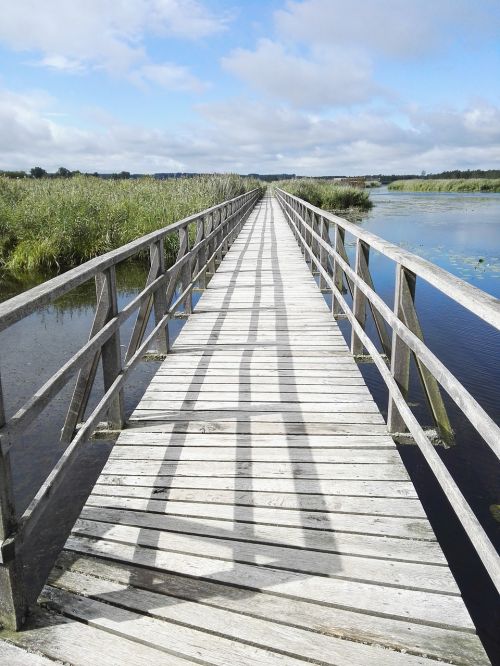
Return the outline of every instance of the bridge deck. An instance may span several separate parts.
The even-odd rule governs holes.
[[[275,201],[267,197],[258,205],[231,248],[131,418],[129,428],[121,434],[43,593],[52,611],[42,611],[37,625],[17,635],[16,642],[51,658],[75,664],[258,664],[262,665],[311,663],[349,665],[432,664],[438,659],[457,664],[489,664],[441,550],[378,409]]]

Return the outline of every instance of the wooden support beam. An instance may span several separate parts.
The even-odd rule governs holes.
[[[416,275],[398,264],[396,270],[395,302],[394,311],[412,333],[416,335],[420,340],[425,341],[414,304],[416,285]],[[434,377],[418,357],[413,354],[427,403],[440,437],[448,445],[453,444],[453,432],[438,383]],[[410,351],[403,341],[394,332],[392,352],[398,356],[391,365],[391,370],[403,394],[407,398],[409,383]],[[405,426],[392,400],[389,402],[388,423],[391,432],[404,432]]]
[[[156,278],[164,274],[166,269],[165,264],[165,254],[163,240],[151,244],[150,249],[150,273],[156,269]],[[165,287],[163,286],[154,292],[153,299],[153,304],[155,324],[158,324],[164,316],[167,310],[166,294]],[[169,343],[168,323],[158,334],[156,340],[158,354],[164,354],[168,353]]]
[[[189,231],[186,227],[179,229],[179,253],[177,259],[179,259],[189,253]],[[185,263],[180,272],[181,282],[181,292],[187,289],[192,279],[191,268],[191,262],[189,261]],[[189,315],[192,311],[192,294],[190,290],[184,301],[184,311]]]
[[[101,352],[99,350],[90,362],[79,371],[66,417],[62,430],[60,440],[62,444],[66,444],[70,442],[74,435],[76,430],[77,424],[83,420],[101,356]],[[108,291],[103,281],[95,279],[97,301],[95,314],[89,337],[89,341],[100,331],[109,319],[109,308]]]
[[[151,297],[141,304],[126,352],[125,359],[127,361],[132,357],[137,349],[140,345],[143,338],[149,320],[154,299]],[[146,287],[158,277],[161,258],[164,256],[163,252],[153,251],[150,245],[150,267],[146,281]]]
[[[335,223],[334,242],[334,251],[342,256],[347,256],[344,249],[345,233],[344,229]],[[345,293],[344,280],[344,274],[340,265],[333,259],[333,273],[335,286],[341,293]],[[339,303],[332,292],[332,313],[336,315],[341,313],[341,308]]]
[[[399,388],[404,399],[407,400],[409,387],[410,357],[410,350],[393,329],[392,339],[391,358],[391,373],[395,380]],[[412,282],[409,292],[405,291],[403,296],[403,282],[405,279],[404,273],[405,269],[398,263],[396,267],[394,302],[394,312],[399,319],[403,320],[403,297],[412,299],[414,298],[415,281]],[[404,433],[408,429],[405,421],[398,410],[395,402],[392,397],[389,397],[388,414],[388,428],[391,433]],[[413,288],[413,295],[411,292]]]
[[[352,310],[355,318],[364,330],[366,321],[366,297],[355,284],[353,296],[353,306]],[[363,271],[362,266],[368,266],[369,256],[369,246],[361,240],[357,238],[356,247],[355,272],[363,280]],[[351,337],[351,353],[354,355],[363,354],[364,347],[359,337],[352,328]]]
[[[2,446],[5,435],[0,434],[0,542],[1,546],[0,569],[0,625],[7,629],[18,630],[24,622],[27,610],[27,605],[24,592],[23,572],[21,555],[15,552],[15,544],[8,541],[16,527],[16,521],[11,468],[9,446]],[[0,376],[0,429],[5,425],[5,413],[1,381]]]
[[[454,439],[453,431],[441,393],[439,385],[437,381],[432,374],[417,356],[414,353],[414,358],[426,399],[429,408],[439,434],[442,440],[449,445],[453,443]],[[403,307],[402,309],[403,321],[406,325],[420,340],[424,341],[423,332],[420,325],[414,303],[415,295],[416,275],[405,269],[402,284],[402,299]]]
[[[320,215],[319,222],[319,228],[318,232],[321,237],[325,242],[329,242],[328,229],[328,225],[324,217]],[[321,266],[328,272],[328,255],[323,245],[319,245],[319,258]],[[320,275],[319,286],[321,290],[327,289],[327,283],[321,272]]]
[[[103,371],[104,391],[107,392],[120,374],[122,369],[120,338],[120,333],[118,329],[104,344],[102,348],[102,365]],[[116,277],[115,267],[113,265],[103,273],[96,276],[96,282],[102,282],[103,288],[107,290],[109,307],[108,314],[108,320],[116,316],[118,312],[117,298]],[[121,429],[125,423],[123,390],[119,390],[110,400],[107,414],[109,425],[111,429]]]

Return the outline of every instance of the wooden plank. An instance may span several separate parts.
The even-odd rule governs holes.
[[[34,652],[29,652],[0,638],[0,658],[3,664],[7,666],[54,666],[54,662],[39,654],[35,654]]]
[[[187,378],[182,375],[164,375],[154,378],[148,386],[148,391],[168,391],[174,393],[184,392],[188,390],[192,391],[217,392],[221,395],[222,389],[221,384],[226,387],[226,392],[233,392],[238,387],[244,392],[250,391],[288,394],[286,393],[318,394],[323,395],[333,393],[366,393],[367,389],[363,382],[362,378],[354,377],[340,377],[333,380],[321,378],[302,378],[296,379],[292,377],[283,377],[275,378],[272,382],[272,376],[267,377],[268,382],[262,379],[242,376],[241,379],[235,372],[233,375],[211,376],[200,373]]]
[[[229,490],[237,492],[269,492],[274,490],[281,493],[314,494],[320,494],[324,497],[330,495],[349,495],[361,497],[404,498],[417,498],[416,492],[410,480],[402,481],[345,480],[313,479],[275,479],[239,477],[212,477],[200,475],[195,477],[126,474],[128,475],[108,474],[105,469],[99,479],[99,483],[124,486],[124,488],[132,486],[143,486],[157,489],[157,493],[172,488],[187,488],[192,489],[201,488],[209,490]]]
[[[449,570],[443,566],[392,561],[383,561],[358,555],[324,553],[275,545],[245,543],[244,546],[232,540],[216,537],[164,532],[120,525],[111,526],[106,523],[84,520],[79,520],[75,525],[73,534],[127,544],[154,548],[159,550],[265,566],[292,571],[404,588],[404,589],[427,590],[449,594],[460,595],[459,590]]]
[[[378,413],[378,408],[369,395],[347,394],[335,394],[328,396],[323,396],[322,402],[296,399],[293,395],[281,400],[265,398],[252,400],[250,395],[237,396],[237,399],[216,399],[216,396],[209,396],[201,395],[193,399],[189,399],[182,396],[170,397],[164,397],[162,392],[152,392],[151,394],[145,395],[140,405],[140,410],[177,410],[198,411],[221,410],[238,411],[243,420],[245,413],[276,412],[300,412],[302,407],[311,413],[319,412],[336,413]]]
[[[369,449],[314,449],[310,447],[289,449],[265,447],[261,448],[237,446],[233,447],[217,447],[215,441],[212,447],[183,446],[171,446],[165,447],[141,445],[115,446],[110,455],[109,459],[119,460],[178,461],[230,461],[277,462],[333,463],[352,464],[362,463],[375,464],[397,464],[400,460],[397,450],[379,450],[375,453]]]
[[[293,631],[304,629],[323,635],[333,636],[362,643],[373,643],[390,648],[441,659],[465,666],[472,664],[489,664],[477,636],[467,632],[446,630],[441,628],[384,618],[377,615],[358,613],[288,598],[282,598],[262,592],[249,595],[247,590],[218,584],[213,581],[206,581],[157,571],[153,575],[131,564],[110,562],[99,559],[85,557],[76,553],[64,552],[59,559],[58,565],[62,570],[79,572],[125,585],[134,579],[141,589],[183,600],[183,604],[175,604],[191,611],[192,603],[201,600],[210,608],[202,618],[210,618],[211,612],[217,609],[233,611],[232,620],[236,621],[239,614],[247,627],[252,617],[270,621],[261,635],[270,636],[274,621],[279,618],[280,625],[292,627]],[[150,608],[163,608],[164,603],[158,598],[155,603],[149,603]],[[234,622],[225,622],[229,631]],[[55,576],[60,580],[60,569]]]
[[[237,434],[242,436],[246,434],[287,435],[316,435],[361,434],[366,435],[372,432],[376,435],[387,435],[387,430],[384,422],[373,423],[373,419],[366,419],[364,423],[350,417],[341,420],[339,415],[333,415],[329,421],[324,420],[320,421],[320,415],[315,419],[295,421],[289,419],[287,414],[282,414],[279,420],[261,417],[242,420],[225,416],[210,420],[204,419],[193,419],[191,414],[190,420],[160,420],[156,421],[147,419],[148,411],[145,416],[136,418],[132,415],[129,422],[129,430],[136,432],[155,432],[218,434]]]
[[[227,504],[236,506],[240,505],[314,511],[321,511],[405,517],[425,518],[425,514],[419,500],[381,497],[364,497],[349,495],[327,496],[320,494],[304,494],[276,492],[260,492],[240,490],[214,490],[210,488],[161,488],[150,486],[104,484],[104,478],[100,477],[103,483],[99,483],[94,487],[92,495],[106,495],[116,497],[130,497],[161,500]]]
[[[449,628],[474,630],[472,623],[459,596],[411,590],[312,575],[305,576],[300,573],[212,558],[206,558],[171,552],[167,553],[154,549],[115,543],[104,539],[96,540],[78,536],[71,536],[65,548],[84,553],[137,564],[156,570],[168,571],[252,589],[263,590],[276,595],[306,600],[331,606],[378,614],[403,620],[410,620]]]
[[[249,523],[288,526],[325,531],[344,531],[350,533],[393,536],[406,539],[435,540],[431,527],[425,519],[387,516],[326,512],[250,506],[242,507],[236,518]],[[234,521],[235,517],[233,507],[220,504],[202,504],[193,502],[108,496],[92,494],[86,502],[87,506],[123,509],[176,516],[191,516],[204,519]]]
[[[332,534],[321,530],[300,530],[293,526],[271,525],[235,521],[231,523],[213,518],[209,520],[192,516],[187,520],[182,517],[102,507],[85,506],[82,511],[81,518],[94,521],[125,525],[158,530],[218,537],[237,541],[274,544],[333,553],[342,553],[394,560],[428,564],[446,564],[438,543],[434,541],[420,541],[396,537],[338,531],[332,538]]]
[[[10,635],[10,640],[21,648],[31,652],[40,652],[50,660],[52,664],[70,664],[74,666],[116,666],[116,664],[125,664],[129,666],[165,666],[166,662],[165,652],[125,636],[118,637],[112,632],[93,627],[90,623],[76,622],[63,615],[45,610],[37,610],[32,613],[29,624],[22,631]],[[168,666],[184,666],[195,663],[170,654]]]
[[[164,607],[156,613],[159,619],[144,614],[145,599],[139,613],[121,607],[69,593],[55,587],[47,587],[44,592],[52,607],[59,609],[63,608],[65,613],[89,624],[103,629],[121,637],[127,636],[166,653],[189,658],[203,664],[219,664],[229,666],[235,663],[275,666],[283,665],[284,658],[282,653],[254,646],[254,644],[228,638],[222,634],[220,625],[214,634],[175,622],[165,621],[170,617],[177,617],[172,610],[170,615]],[[376,659],[383,656],[386,664],[401,664],[402,657],[399,653],[368,646],[344,646],[337,640],[338,650],[330,663],[339,663],[339,659],[349,666],[359,663],[359,658]],[[294,643],[288,645],[285,663],[295,666],[303,665],[303,660],[295,658],[290,652]],[[431,660],[412,657],[408,664],[432,664]],[[308,636],[309,642],[302,641],[302,649],[306,648],[308,643],[313,641],[314,636]],[[136,595],[136,604],[140,603],[141,596],[148,598],[145,593]]]
[[[211,461],[173,463],[147,460],[130,462],[117,460],[108,460],[103,473],[124,475],[129,474],[139,475],[188,476],[240,477],[320,479],[401,480],[408,480],[408,474],[402,465],[380,464],[355,464],[301,463],[251,462],[240,461],[226,462],[209,462]]]
[[[282,432],[331,432],[333,424],[384,424],[381,415],[375,412],[371,413],[357,412],[344,413],[340,411],[325,412],[293,411],[284,410],[276,412],[269,410],[248,411],[244,417],[240,411],[220,410],[166,410],[161,408],[157,410],[137,408],[130,417],[130,422],[151,422],[157,420],[163,423],[170,421],[176,424],[176,428],[180,428],[180,421],[186,421],[193,423],[198,421],[205,423],[203,430],[208,432],[220,429],[218,422],[227,422],[232,423],[233,431],[244,433],[249,432],[262,432],[271,433],[275,431]],[[255,423],[267,424],[265,428],[257,429],[253,428]],[[272,429],[271,424],[276,424],[276,430]],[[298,425],[294,431],[293,424]]]
[[[161,432],[148,431],[147,426],[143,428],[138,427],[129,429],[120,434],[119,446],[145,444],[163,446],[169,445],[196,446],[232,446],[277,447],[294,448],[308,446],[318,448],[364,448],[368,449],[387,448],[391,449],[395,448],[394,440],[383,433],[368,434],[362,433],[356,434],[356,426],[345,426],[346,433],[342,434],[305,435],[299,434],[253,434],[235,433],[231,434],[203,433],[185,433],[173,432],[165,434]]]

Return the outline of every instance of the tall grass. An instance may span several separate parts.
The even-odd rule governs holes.
[[[354,208],[365,211],[370,209],[373,205],[368,194],[365,190],[358,188],[336,184],[335,181],[328,181],[309,178],[305,179],[293,179],[276,182],[276,186],[320,208],[339,211]]]
[[[13,272],[51,272],[72,267],[191,214],[241,194],[260,185],[259,181],[234,175],[216,175],[160,181],[149,177],[135,180],[105,180],[81,175],[70,179],[34,179],[14,180],[0,177],[0,265]]]
[[[388,187],[391,190],[414,192],[422,191],[435,192],[500,192],[500,179],[480,178],[470,178],[466,179],[421,179],[399,180],[390,183]]]

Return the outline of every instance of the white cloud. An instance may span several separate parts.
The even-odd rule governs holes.
[[[475,3],[468,0],[420,0],[416,2],[401,0],[365,0],[361,2],[347,3],[343,0],[304,0],[303,2],[289,1],[285,9],[276,12],[275,17],[278,30],[283,37],[307,43],[346,45],[391,56],[407,56],[426,55],[429,51],[448,46],[452,34],[467,35],[467,39],[482,39],[495,36],[500,26],[500,19],[497,0],[479,0]]]
[[[111,73],[125,74],[132,68],[150,62],[144,47],[145,36],[152,35],[198,39],[225,29],[228,18],[214,15],[198,0],[43,0],[25,0],[15,3],[1,1],[0,41],[15,50],[42,53],[39,64],[58,69],[70,70],[85,67],[103,69]]]
[[[171,63],[164,63],[160,64],[151,64],[145,65],[135,70],[131,78],[139,84],[150,83],[158,85],[168,90],[201,93],[207,88],[206,84],[190,73],[188,68]]]
[[[71,73],[84,71],[84,66],[81,60],[68,58],[68,57],[60,55],[47,55],[37,62],[33,63],[37,66],[44,67],[60,71],[73,72]]]
[[[437,111],[410,108],[402,123],[381,113],[371,112],[340,114],[331,119],[281,106],[272,106],[243,99],[197,106],[203,122],[195,126],[167,129],[153,129],[121,123],[107,114],[95,112],[95,120],[101,124],[91,129],[82,129],[61,121],[53,112],[61,107],[57,101],[40,92],[22,94],[0,89],[0,169],[28,169],[37,164],[52,171],[61,166],[81,170],[150,172],[159,171],[186,171],[293,172],[306,175],[355,174],[386,172],[402,173],[485,166],[500,167],[500,108],[477,103],[464,110]]]
[[[259,40],[255,51],[237,49],[223,59],[223,66],[253,87],[264,92],[268,95],[289,102],[294,106],[310,108],[317,108],[338,105],[344,106],[367,101],[379,91],[371,79],[371,68],[367,59],[360,54],[348,49],[340,50],[332,47],[312,50],[309,59],[291,53],[282,45],[267,39]]]

